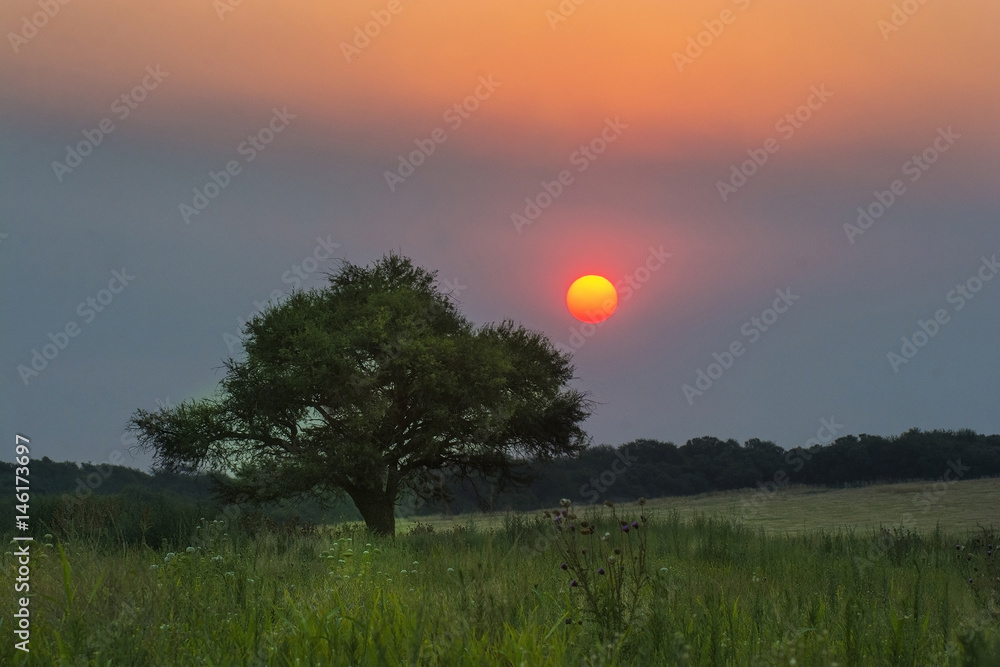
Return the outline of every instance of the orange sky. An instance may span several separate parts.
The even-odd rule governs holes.
[[[471,154],[528,153],[589,138],[606,114],[622,116],[642,139],[629,142],[628,152],[658,159],[723,142],[752,143],[774,134],[774,121],[806,100],[810,86],[824,84],[835,94],[836,115],[812,128],[806,141],[815,146],[838,147],[911,136],[914,127],[954,123],[977,135],[980,149],[996,149],[997,87],[988,83],[1000,70],[996,34],[1000,5],[991,0],[928,2],[897,31],[884,40],[877,23],[890,17],[892,3],[863,0],[806,3],[800,0],[637,3],[586,2],[553,30],[545,13],[559,6],[554,0],[511,0],[484,2],[400,0],[402,9],[350,65],[339,47],[386,2],[243,2],[220,19],[208,0],[178,0],[136,12],[132,1],[70,2],[15,57],[18,66],[3,68],[3,88],[17,87],[22,105],[51,113],[101,117],[116,92],[134,86],[146,64],[159,64],[172,73],[160,123],[182,111],[192,124],[183,133],[203,132],[224,111],[281,104],[303,111],[319,133],[378,151],[441,125],[441,113],[474,89],[477,75],[493,75],[501,84],[477,130],[453,139]],[[698,58],[678,72],[673,55],[725,10],[731,21]],[[38,5],[18,0],[0,8],[0,25],[16,28]]]

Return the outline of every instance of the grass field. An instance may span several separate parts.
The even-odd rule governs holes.
[[[330,527],[317,536],[246,535],[227,524],[207,522],[184,544],[151,548],[99,548],[84,541],[35,543],[31,564],[31,654],[14,650],[9,613],[0,619],[1,664],[76,665],[989,665],[1000,652],[1000,572],[993,554],[999,481],[981,480],[949,484],[939,496],[925,496],[929,483],[840,490],[784,489],[746,511],[745,493],[654,500],[643,506],[568,508],[565,518],[524,515],[428,518],[418,530],[402,521],[396,540],[371,538],[354,526]],[[10,550],[4,556],[5,573],[17,570]],[[907,511],[913,515],[913,526],[898,527]]]
[[[732,518],[746,525],[762,528],[769,533],[795,534],[819,531],[836,531],[844,529],[872,530],[884,526],[914,528],[923,532],[936,530],[938,523],[945,532],[963,533],[981,526],[1000,525],[1000,478],[959,481],[935,486],[935,482],[916,482],[837,489],[801,486],[785,486],[773,491],[743,490],[650,500],[646,507],[651,515],[666,511],[677,511],[683,519],[702,514]],[[418,521],[442,529],[464,524],[469,517],[434,515],[397,521],[404,532]],[[475,517],[477,525],[485,527],[499,525],[503,516]]]

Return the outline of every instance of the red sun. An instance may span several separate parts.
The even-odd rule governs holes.
[[[597,323],[604,321],[614,313],[618,304],[617,292],[613,284],[604,277],[596,275],[587,275],[577,279],[569,288],[566,298],[567,306],[571,314],[582,322]]]

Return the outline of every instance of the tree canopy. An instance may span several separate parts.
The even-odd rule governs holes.
[[[153,411],[136,410],[129,424],[141,449],[153,452],[157,467],[168,470],[214,470],[222,497],[262,502],[303,495],[325,498],[344,492],[354,501],[371,531],[394,534],[394,506],[404,489],[426,498],[441,492],[443,479],[487,479],[501,487],[526,481],[512,462],[578,454],[588,442],[580,425],[593,408],[587,395],[568,386],[574,371],[569,355],[558,352],[545,336],[509,321],[476,327],[458,311],[454,298],[437,287],[436,273],[417,267],[406,257],[390,253],[367,268],[345,262],[325,288],[298,292],[254,317],[243,330],[244,358],[225,361],[225,375],[215,396]]]

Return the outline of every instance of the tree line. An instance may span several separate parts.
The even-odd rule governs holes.
[[[487,481],[450,477],[446,469],[439,478],[437,500],[425,501],[409,495],[402,498],[396,512],[401,516],[436,513],[468,513],[511,510],[528,511],[556,506],[563,497],[582,505],[610,500],[618,502],[643,497],[683,496],[708,492],[804,484],[830,487],[916,480],[969,479],[1000,476],[1000,435],[982,435],[967,429],[957,431],[912,429],[898,436],[847,435],[829,444],[785,450],[769,440],[751,439],[743,443],[708,436],[691,439],[681,446],[653,439],[640,439],[619,446],[601,445],[587,448],[578,455],[558,457],[546,462],[520,462],[517,473],[531,477],[529,485],[497,491]],[[163,471],[152,474],[124,466],[56,462],[46,457],[31,463],[33,495],[70,495],[80,499],[94,495],[113,495],[137,489],[192,500],[210,500],[215,489],[210,475]],[[275,504],[268,509],[277,518],[295,516],[311,521],[360,519],[357,509],[346,499],[331,498],[325,507],[313,500]],[[0,461],[0,475],[13,480],[14,464]]]
[[[968,429],[923,431],[915,428],[897,436],[847,435],[828,444],[787,450],[770,441],[753,438],[743,443],[706,436],[692,439],[682,445],[650,439],[640,439],[615,447],[604,445],[587,448],[577,457],[562,457],[546,463],[524,463],[520,470],[534,479],[527,487],[496,492],[486,484],[450,483],[446,475],[442,487],[444,499],[425,504],[417,500],[417,513],[528,510],[558,505],[560,498],[569,498],[579,505],[602,501],[631,501],[638,497],[684,496],[708,492],[801,484],[831,487],[900,481],[970,479],[1000,475],[1000,435],[982,435]]]

